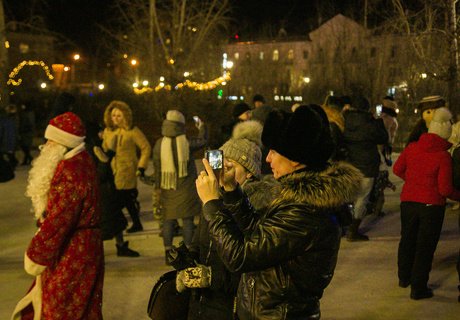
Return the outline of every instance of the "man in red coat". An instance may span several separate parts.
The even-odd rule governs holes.
[[[39,228],[32,240],[25,254],[25,271],[37,278],[27,295],[18,304],[13,315],[13,319],[102,319],[102,294],[104,270],[104,260],[100,226],[100,212],[98,206],[98,193],[95,166],[91,157],[85,149],[85,128],[80,118],[69,111],[51,119],[45,133],[46,143],[41,151],[40,156],[33,162],[26,194],[31,198],[34,212],[37,219]]]

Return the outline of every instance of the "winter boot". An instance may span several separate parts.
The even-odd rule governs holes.
[[[347,240],[352,242],[359,241],[368,241],[369,239],[369,237],[363,234],[359,233],[359,226],[361,222],[361,219],[353,219],[348,231]]]
[[[117,256],[126,257],[139,257],[140,255],[139,253],[135,251],[128,248],[128,241],[124,241],[122,245],[116,245],[117,249]]]

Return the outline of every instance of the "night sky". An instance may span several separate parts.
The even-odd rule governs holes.
[[[97,42],[100,32],[96,23],[103,23],[110,15],[110,6],[115,0],[49,0],[45,1],[48,5],[43,5],[43,1],[33,0],[4,0],[5,12],[13,19],[20,20],[30,15],[31,10],[38,15],[43,15],[49,28],[53,31],[63,34],[84,50],[92,50]],[[235,34],[239,34],[241,40],[246,40],[275,33],[282,27],[291,35],[304,35],[309,31],[317,27],[318,19],[317,3],[325,0],[232,0],[232,22],[228,32],[229,37]],[[354,3],[356,7],[357,1],[338,0],[333,2],[337,10],[344,11]],[[322,17],[333,16],[336,12],[325,12]]]

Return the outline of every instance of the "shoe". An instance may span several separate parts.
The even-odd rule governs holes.
[[[399,280],[399,287],[403,288],[407,288],[410,284],[410,281],[404,280]]]
[[[429,298],[433,297],[433,293],[432,289],[428,288],[425,288],[421,290],[416,290],[412,289],[411,291],[410,298],[414,300],[417,300]]]
[[[347,236],[347,240],[351,242],[364,241],[369,241],[369,237],[365,235],[358,232],[354,233],[349,233]]]
[[[126,257],[139,257],[140,255],[137,251],[131,250],[133,249],[128,248],[128,241],[126,241],[122,244],[124,245],[116,245],[117,249],[117,256]]]
[[[140,224],[133,224],[133,226],[127,230],[127,233],[132,233],[136,232],[143,231],[143,226]]]

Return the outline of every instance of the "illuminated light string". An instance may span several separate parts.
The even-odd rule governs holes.
[[[224,75],[217,78],[213,80],[206,82],[200,83],[188,80],[177,84],[173,87],[177,90],[182,89],[183,87],[187,87],[197,91],[211,90],[215,88],[220,85],[223,85],[223,83],[231,80],[230,72],[227,71]],[[166,83],[166,85],[162,82],[153,88],[149,87],[138,88],[134,88],[134,92],[137,94],[142,94],[151,92],[155,91],[156,92],[163,90],[172,91],[172,86]]]
[[[16,80],[14,79],[18,74],[24,66],[40,66],[45,72],[49,80],[53,80],[54,78],[50,71],[50,68],[42,61],[25,60],[20,63],[11,71],[9,75],[9,79],[7,82],[8,85],[18,86],[22,83],[22,79],[20,78]]]

